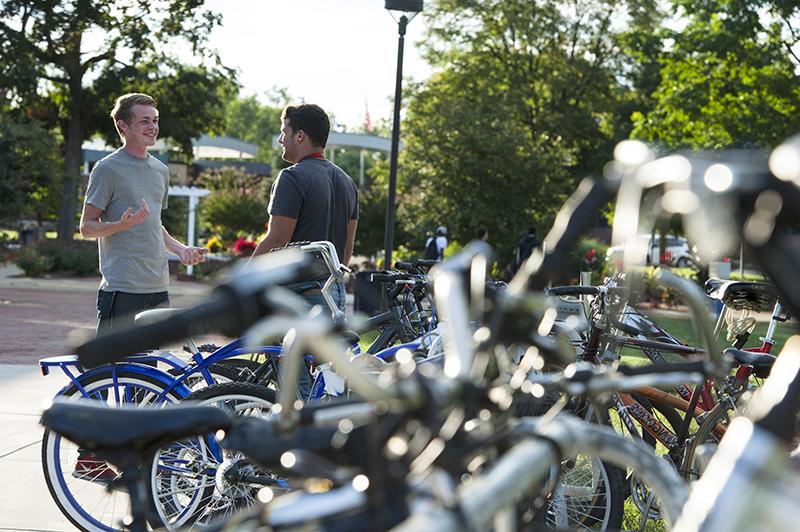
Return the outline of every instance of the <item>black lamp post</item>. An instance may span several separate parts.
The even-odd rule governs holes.
[[[391,142],[390,165],[385,232],[385,253],[384,268],[390,268],[392,264],[392,257],[394,242],[394,234],[397,168],[399,143],[400,113],[402,86],[402,77],[404,42],[407,24],[423,9],[423,0],[385,0],[385,10],[403,12],[399,19],[395,19],[398,23],[398,46],[397,65],[392,136]],[[410,19],[406,14],[411,13]]]

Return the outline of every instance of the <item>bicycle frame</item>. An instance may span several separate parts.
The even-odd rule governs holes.
[[[142,368],[144,373],[164,383],[166,388],[158,397],[158,402],[163,401],[165,396],[174,391],[183,397],[190,393],[186,380],[199,373],[207,384],[213,384],[214,380],[208,368],[219,361],[244,355],[261,354],[268,356],[280,355],[282,346],[267,346],[245,347],[243,339],[239,337],[205,357],[199,350],[195,351],[187,362],[166,351],[159,351],[127,357],[124,362],[114,363],[85,372],[78,362],[77,356],[71,355],[44,358],[39,361],[40,368],[43,375],[48,375],[52,368],[59,368],[71,381],[60,391],[59,395],[73,384],[82,391],[81,380],[105,372],[111,372],[113,379],[119,369]],[[159,362],[163,363],[171,369],[179,370],[180,374],[176,376],[152,365]]]
[[[622,392],[612,393],[612,402],[627,430],[636,437],[642,437],[634,421],[666,447],[671,452],[677,451],[685,445],[691,420],[702,421],[702,416],[714,408],[716,402],[711,392],[713,384],[711,380],[697,386],[692,392],[687,385],[675,386],[679,397],[651,387],[640,388],[635,391],[654,403],[661,404],[683,412],[684,420],[677,434],[669,428],[630,394]],[[601,328],[593,321],[583,355],[585,359],[593,363],[600,364],[600,346],[612,347],[627,346],[640,349],[653,363],[665,363],[663,352],[675,353],[685,357],[694,356],[705,353],[701,349],[684,345],[673,336],[626,303],[621,314],[622,318],[618,323],[629,331],[636,328],[637,334],[635,338],[613,334]],[[724,434],[726,428],[718,424],[713,431],[720,437]]]

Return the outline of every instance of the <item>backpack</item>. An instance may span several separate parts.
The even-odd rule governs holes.
[[[439,260],[439,251],[437,243],[437,237],[433,235],[428,242],[425,248],[423,258],[427,260]]]

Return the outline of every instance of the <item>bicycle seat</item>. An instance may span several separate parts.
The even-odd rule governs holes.
[[[771,311],[778,298],[778,293],[773,285],[761,282],[752,282],[730,281],[715,279],[709,279],[705,284],[705,290],[709,297],[721,301],[727,306],[737,310],[749,310],[761,312]]]
[[[723,351],[725,360],[735,365],[740,365],[745,364],[753,367],[753,373],[756,377],[765,378],[769,376],[772,366],[777,358],[773,355],[762,353],[758,353],[732,348],[728,348]]]
[[[159,308],[157,309],[152,309],[143,311],[136,314],[134,321],[137,325],[149,324],[161,321],[171,316],[185,311],[185,308]]]
[[[125,407],[113,408],[88,401],[69,401],[57,399],[42,415],[41,424],[88,450],[112,451],[131,450],[141,453],[189,436],[214,432],[220,429],[227,429],[231,423],[231,416],[223,409],[207,406],[177,405],[166,408],[147,408]]]

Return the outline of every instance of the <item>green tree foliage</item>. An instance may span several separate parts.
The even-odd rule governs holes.
[[[286,91],[281,89],[274,89],[267,94],[268,103],[261,103],[256,96],[231,98],[225,108],[226,124],[223,134],[258,145],[257,161],[269,163],[276,168],[281,167],[280,150],[273,147],[273,137],[280,133],[281,122],[280,118],[282,110],[289,101],[289,97]]]
[[[361,181],[361,160],[360,149],[335,149],[334,162],[352,177],[358,186],[359,190],[359,222],[354,247],[354,254],[371,256],[380,252],[384,245],[388,174],[388,154],[381,152],[364,151],[364,179]],[[399,243],[404,241],[404,234],[398,234],[396,239]]]
[[[211,189],[211,193],[201,201],[201,217],[204,225],[208,230],[221,235],[226,242],[233,240],[241,232],[258,235],[264,232],[267,219],[267,205],[266,184],[259,177],[244,173],[238,169],[228,167],[216,170],[205,171],[199,178],[199,185]]]
[[[791,23],[792,17],[800,13],[797,3],[732,0],[716,2],[695,2],[676,0],[674,4],[686,25],[668,36],[673,45],[660,55],[662,82],[654,92],[655,108],[648,113],[634,114],[634,136],[659,143],[669,148],[703,148],[712,149],[752,144],[767,148],[772,147],[796,131],[800,118],[800,87],[798,80],[799,60],[791,51],[799,38]]]
[[[119,145],[120,139],[109,114],[117,96],[129,92],[143,92],[155,97],[159,111],[160,137],[169,139],[170,143],[178,151],[170,156],[183,156],[188,163],[192,154],[192,140],[204,133],[215,134],[222,133],[226,124],[225,105],[234,98],[238,90],[238,85],[223,74],[202,66],[185,65],[171,60],[164,60],[170,64],[143,63],[133,67],[117,65],[106,69],[94,84],[93,89],[106,98],[105,104],[92,107],[89,124],[93,130],[101,134],[109,145]]]
[[[602,167],[614,143],[628,134],[619,115],[623,101],[630,107],[642,104],[625,99],[625,91],[648,78],[646,68],[622,68],[635,62],[623,53],[625,48],[648,48],[653,40],[633,41],[627,32],[631,27],[614,27],[628,3],[632,13],[651,2],[622,3],[614,1],[440,0],[428,12],[430,38],[423,44],[426,57],[439,70],[428,82],[412,90],[402,134],[406,149],[402,157],[399,216],[408,233],[416,232],[415,246],[424,244],[424,230],[443,224],[450,228],[451,237],[464,242],[472,238],[476,225],[488,225],[494,247],[505,261],[520,235],[531,225],[547,228],[560,204],[581,177]]]
[[[107,115],[115,97],[127,90],[142,89],[159,98],[162,112],[162,136],[173,136],[185,151],[189,141],[222,121],[222,87],[231,82],[232,72],[222,67],[216,53],[206,47],[206,40],[212,28],[221,22],[219,16],[203,9],[203,0],[7,0],[0,4],[0,83],[7,91],[6,97],[12,105],[43,121],[46,128],[58,127],[63,137],[64,168],[58,229],[60,240],[70,240],[75,227],[82,142],[97,132],[109,133],[111,125]],[[167,52],[182,46],[191,51],[200,61],[192,67],[181,65]]]
[[[33,218],[41,222],[53,209],[57,199],[51,192],[54,184],[58,184],[61,171],[58,156],[57,139],[42,127],[40,123],[11,112],[0,112],[0,222],[14,226],[21,218]]]

